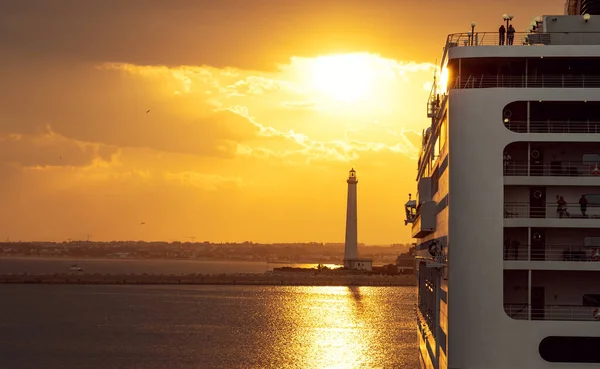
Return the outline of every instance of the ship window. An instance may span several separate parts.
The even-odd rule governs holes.
[[[586,199],[587,199],[589,207],[590,206],[600,206],[600,194],[585,194]]]
[[[436,194],[439,188],[439,181],[440,173],[439,166],[433,171],[432,180],[432,193],[435,194]]]
[[[583,306],[592,307],[600,307],[600,294],[584,294],[583,297]]]
[[[600,363],[600,337],[583,337],[561,336],[550,336],[543,339],[539,345],[539,351],[540,355],[545,361],[559,363]]]
[[[600,161],[600,154],[583,154],[582,157],[582,162],[585,163],[599,163]]]
[[[447,140],[447,115],[445,114],[441,121],[440,128],[439,138],[440,140],[440,150],[441,152],[444,148]]]

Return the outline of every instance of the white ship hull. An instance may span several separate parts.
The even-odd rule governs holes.
[[[580,16],[544,17],[538,39],[554,41],[542,46],[525,45],[498,46],[498,34],[449,36],[444,62],[450,73],[449,90],[432,92],[429,115],[433,126],[425,132],[419,163],[418,196],[406,204],[407,220],[417,241],[419,356],[421,369],[539,369],[600,368],[600,183],[600,174],[594,172],[595,165],[600,164],[600,74],[592,66],[600,64],[600,16],[594,16],[587,22]],[[567,29],[579,38],[577,42],[563,37]],[[582,208],[579,201],[586,194],[587,205]],[[484,36],[494,41],[483,45]],[[556,202],[562,197],[567,204]],[[503,73],[490,74],[492,69]]]

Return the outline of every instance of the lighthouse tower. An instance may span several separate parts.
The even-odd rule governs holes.
[[[356,175],[356,171],[352,168],[347,179],[348,186],[347,209],[345,242],[344,265],[345,268],[354,269],[360,269],[371,270],[372,264],[372,260],[362,259],[358,258],[357,222],[357,185],[358,181]]]

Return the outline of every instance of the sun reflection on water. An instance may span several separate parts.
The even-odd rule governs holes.
[[[368,355],[368,349],[371,343],[373,330],[369,325],[369,320],[363,307],[360,287],[315,287],[301,287],[301,293],[296,294],[297,298],[293,304],[298,315],[295,319],[303,323],[296,329],[294,342],[297,346],[293,348],[295,361],[300,362],[302,368],[332,368],[347,369],[372,366],[367,365]]]
[[[310,338],[311,342],[310,356],[313,363],[322,368],[356,368],[366,366],[364,360],[367,356],[367,349],[370,339],[370,331],[367,326],[368,322],[361,318],[360,291],[359,287],[329,287],[328,293],[338,298],[329,300],[313,307],[307,311],[307,318],[315,322],[318,328],[313,331]]]

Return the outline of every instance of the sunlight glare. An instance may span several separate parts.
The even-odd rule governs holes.
[[[376,78],[378,68],[382,68],[375,61],[376,56],[364,53],[358,54],[349,54],[322,56],[314,59],[312,74],[312,81],[315,88],[320,91],[330,95],[337,100],[348,102],[354,102],[365,98],[372,93],[374,79]]]
[[[440,73],[438,89],[438,93],[443,93],[447,92],[448,88],[449,76],[449,69],[445,66]]]

